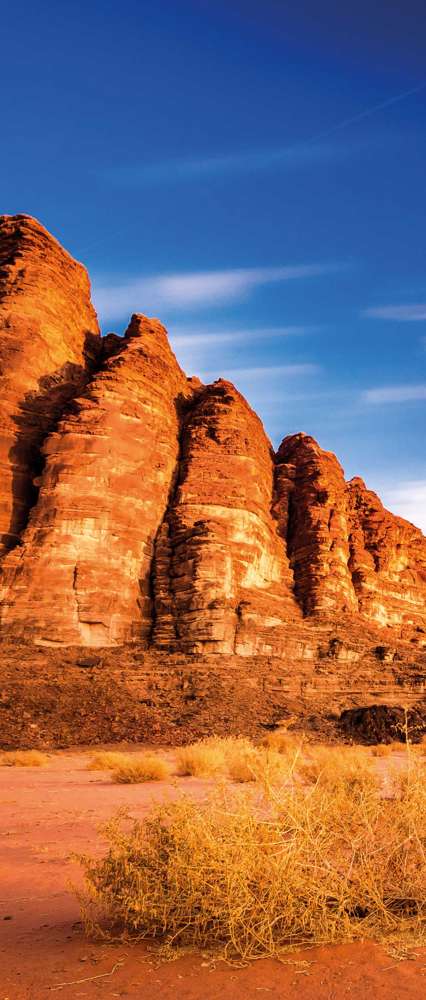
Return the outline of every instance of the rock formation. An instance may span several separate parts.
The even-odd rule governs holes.
[[[326,662],[354,655],[331,636],[322,646],[315,630],[341,626],[351,638],[372,628],[377,649],[382,638],[425,644],[426,540],[416,527],[384,510],[378,498],[357,479],[347,483],[337,459],[304,433],[285,437],[275,456],[258,417],[229,381],[205,386],[181,372],[160,322],[135,314],[123,339],[112,334],[100,340],[86,273],[37,222],[24,215],[0,219],[1,392],[1,609],[2,635],[8,643],[23,639],[43,645],[107,647],[130,642],[161,658],[168,652],[201,658],[276,657],[286,660],[291,645],[293,661],[314,663],[317,679]]]
[[[294,596],[285,542],[279,535],[271,510],[273,483],[273,453],[260,420],[231,383],[220,380],[200,391],[183,424],[179,479],[157,542],[154,564],[155,621],[153,640],[157,646],[197,652],[251,655],[272,652],[277,644],[280,626],[289,619],[302,617]]]
[[[179,414],[186,398],[192,394],[191,382],[183,375],[169,346],[165,330],[160,323],[135,315],[123,339],[110,334],[105,340],[104,360],[83,393],[75,400],[43,448],[45,466],[39,482],[39,496],[19,545],[3,562],[4,587],[3,626],[15,635],[32,635],[36,642],[48,643],[102,645],[149,637],[152,625],[150,574],[155,536],[165,513],[169,492],[175,476],[179,444]]]
[[[0,216],[0,555],[15,546],[26,523],[29,510],[37,497],[33,482],[40,468],[39,448],[49,431],[53,429],[67,402],[84,385],[92,365],[93,354],[100,339],[96,315],[90,301],[90,286],[86,270],[73,259],[45,229],[30,216]]]

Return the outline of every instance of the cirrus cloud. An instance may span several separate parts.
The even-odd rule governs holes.
[[[383,387],[378,387],[365,390],[362,394],[363,401],[370,404],[389,404],[425,400],[426,398],[426,383],[414,385],[398,385]]]
[[[106,279],[94,283],[93,297],[98,313],[104,322],[120,320],[133,312],[140,311],[157,313],[167,308],[196,310],[244,300],[258,288],[266,285],[294,280],[321,276],[341,270],[343,265],[328,263],[309,263],[309,264],[187,272],[142,276],[128,280]]]
[[[363,311],[363,315],[369,318],[374,318],[388,320],[407,322],[417,322],[426,320],[426,303],[418,304],[382,305],[384,306],[369,308]]]

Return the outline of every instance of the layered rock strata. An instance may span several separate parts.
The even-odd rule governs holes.
[[[285,540],[279,536],[271,511],[273,483],[273,453],[260,420],[231,383],[220,380],[201,391],[184,423],[177,489],[157,540],[154,565],[155,623],[153,638],[157,646],[199,652],[249,655],[272,652],[279,642],[280,626],[290,618],[299,618],[301,613],[292,591],[292,580],[287,558]]]
[[[43,645],[108,646],[131,642],[164,657],[165,651],[200,657],[287,657],[291,635],[296,643],[295,660],[311,661],[317,674],[322,670],[316,643],[308,638],[319,626],[343,624],[351,637],[371,625],[379,649],[382,634],[421,646],[426,638],[426,540],[416,527],[384,510],[380,500],[357,479],[347,483],[337,459],[304,433],[286,437],[275,455],[258,417],[231,383],[221,380],[206,386],[182,373],[160,322],[135,314],[124,338],[112,334],[100,340],[86,273],[38,223],[26,216],[0,218],[1,428],[0,448],[1,634],[11,641],[23,639]]]
[[[348,615],[374,622],[381,626],[397,628],[401,636],[413,629],[418,632],[426,628],[426,541],[421,531],[413,525],[385,510],[379,498],[358,478],[345,482],[343,470],[333,454],[325,451],[307,434],[297,434],[284,439],[276,456],[275,481],[275,510],[280,532],[287,541],[287,549],[294,576],[295,592],[305,615],[323,616]]]
[[[4,561],[3,630],[15,635],[32,636],[38,642],[83,645],[107,645],[132,639],[146,640],[152,626],[150,578],[154,539],[165,512],[178,457],[179,412],[193,388],[178,365],[168,343],[166,332],[160,323],[135,314],[123,339],[112,335],[106,338],[104,362],[82,395],[77,398],[43,448],[45,467],[40,480],[40,494],[20,544]]]
[[[360,616],[384,626],[402,628],[402,634],[409,633],[412,628],[421,634],[426,627],[426,540],[421,531],[405,520],[392,514],[385,509],[376,494],[368,490],[361,478],[354,478],[348,484],[347,490],[350,525],[349,537],[350,559],[349,563]]]
[[[37,221],[26,215],[0,216],[0,367],[1,381],[0,404],[0,555],[16,545],[36,497],[33,479],[40,470],[39,448],[47,434],[54,426],[66,403],[84,384],[100,339],[96,315],[90,300],[90,287],[87,273]]]

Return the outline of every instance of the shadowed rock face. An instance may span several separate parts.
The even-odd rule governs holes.
[[[152,627],[150,574],[155,536],[165,512],[170,488],[175,476],[179,444],[179,412],[192,389],[172,354],[165,331],[159,322],[135,315],[123,339],[112,335],[106,338],[104,362],[44,446],[45,468],[40,480],[40,495],[20,544],[3,563],[6,593],[3,609],[3,626],[25,636],[31,632],[37,641],[101,646],[149,636]]]
[[[157,541],[154,569],[155,613],[154,643],[166,648],[170,645],[191,652],[207,651],[250,655],[257,652],[271,652],[279,640],[279,626],[290,617],[300,617],[300,610],[294,597],[284,540],[279,536],[271,510],[273,483],[273,454],[261,422],[231,383],[221,380],[201,391],[184,423],[177,488]]]
[[[291,634],[296,656],[313,660],[317,654],[307,638],[306,623],[347,622],[352,637],[368,623],[421,644],[425,636],[426,542],[420,530],[387,512],[359,479],[346,483],[338,460],[304,433],[285,438],[275,456],[257,416],[231,383],[220,380],[207,387],[183,374],[169,346],[166,332],[158,321],[134,314],[124,339],[112,335],[100,340],[86,273],[38,223],[26,216],[0,218],[0,361],[1,367],[0,512],[2,537],[1,606],[3,636],[49,645],[108,646],[130,641],[183,654],[287,656]]]
[[[85,385],[100,338],[96,315],[90,300],[90,284],[85,268],[75,261],[41,225],[29,216],[0,216],[0,367],[1,383],[0,406],[0,555],[16,545],[36,496],[33,479],[40,469],[39,449],[46,435],[54,426],[68,400]]]

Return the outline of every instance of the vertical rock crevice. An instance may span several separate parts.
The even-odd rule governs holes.
[[[357,602],[348,565],[350,557],[348,541],[348,518],[346,506],[346,485],[342,468],[333,454],[322,450],[311,436],[301,433],[284,438],[276,457],[276,479],[277,511],[281,534],[287,538],[287,550],[294,576],[295,595],[305,616],[342,613],[350,614],[357,610]]]
[[[41,448],[46,437],[54,428],[65,406],[84,386],[96,355],[100,339],[96,315],[90,300],[90,283],[86,272],[34,218],[21,216],[0,216],[0,361],[1,383],[0,412],[0,558],[17,545],[28,521],[29,513],[37,499],[37,478],[42,468]]]
[[[73,403],[43,448],[45,463],[37,506],[33,511],[19,551],[5,561],[9,590],[3,606],[3,630],[25,635],[31,632],[36,642],[105,646],[135,639],[147,643],[151,627],[150,573],[154,539],[163,515],[176,463],[178,446],[178,422],[175,403],[178,396],[190,395],[192,391],[169,346],[165,330],[159,322],[135,314],[123,339],[112,335],[106,339],[103,363],[84,391]],[[51,593],[57,597],[52,608]]]
[[[165,525],[157,542],[155,585],[156,595],[156,625],[153,637],[155,645],[163,648],[173,643],[180,651],[250,655],[255,652],[273,652],[277,647],[279,629],[289,612],[298,613],[284,570],[281,544],[271,512],[273,464],[270,445],[259,419],[231,383],[219,380],[198,395],[184,422],[180,474]]]

